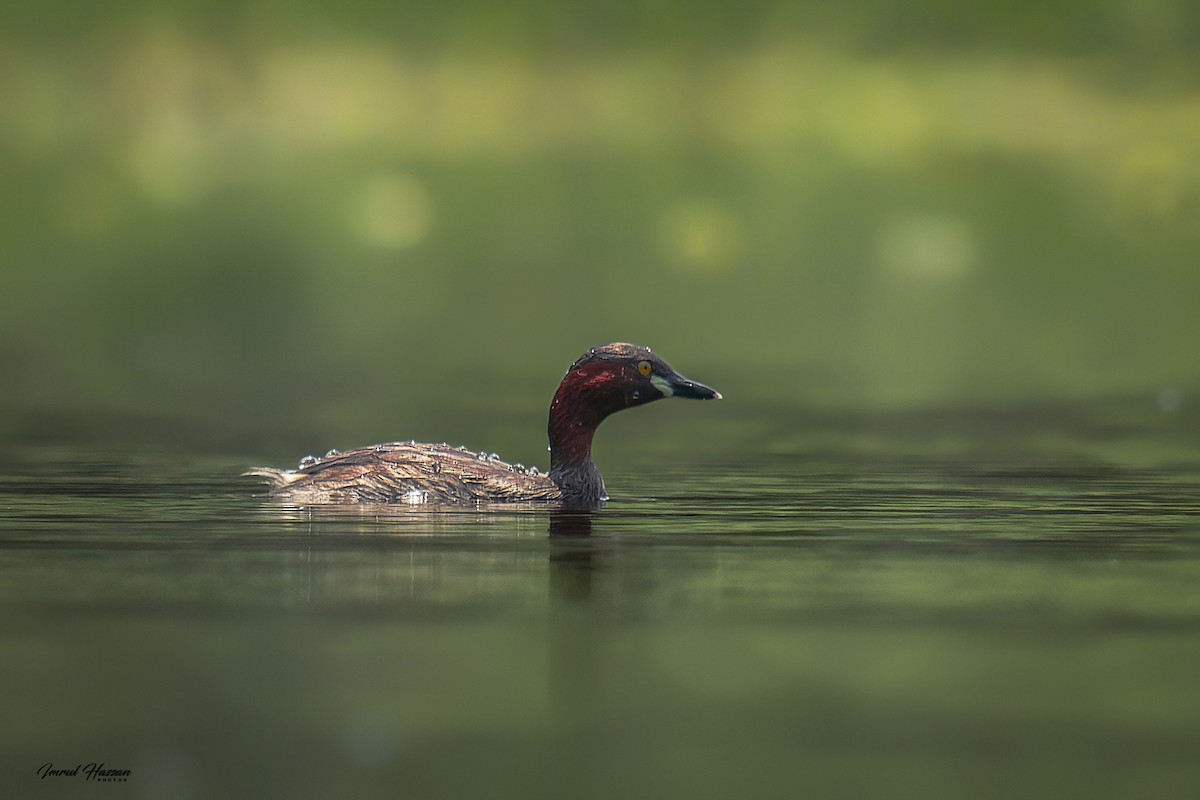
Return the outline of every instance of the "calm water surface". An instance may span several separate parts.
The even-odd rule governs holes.
[[[747,796],[1200,797],[1200,461],[1189,448],[1151,441],[1127,459],[1073,456],[922,452],[920,446],[835,456],[807,452],[700,457],[664,470],[652,453],[644,465],[606,473],[614,501],[598,514],[364,509],[316,512],[272,505],[232,478],[247,459],[12,443],[0,487],[0,656],[6,678],[2,755],[8,797],[358,797],[742,797]],[[46,763],[132,769],[127,783],[94,788],[73,777],[37,778]]]

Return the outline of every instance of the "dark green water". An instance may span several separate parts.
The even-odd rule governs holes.
[[[0,652],[7,684],[1,746],[9,797],[359,797],[742,797],[746,796],[1183,797],[1200,795],[1200,459],[1174,436],[1135,427],[1097,442],[1096,430],[1063,431],[1044,425],[1022,444],[947,447],[962,435],[855,439],[853,426],[828,434],[826,451],[706,451],[689,461],[653,450],[605,476],[615,500],[597,515],[564,517],[542,512],[310,511],[273,506],[230,477],[247,463],[239,457],[11,442],[0,492]],[[126,784],[91,788],[82,778],[36,776],[45,762],[133,770]]]

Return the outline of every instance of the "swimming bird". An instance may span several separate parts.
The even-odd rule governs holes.
[[[444,504],[493,504],[538,503],[569,509],[595,509],[608,499],[603,480],[592,458],[592,440],[599,423],[615,412],[667,398],[721,399],[719,392],[681,376],[668,363],[647,348],[620,342],[591,348],[572,364],[554,395],[549,411],[548,426],[551,465],[548,473],[501,461],[496,455],[438,444],[393,442],[327,454],[322,458],[306,457],[294,471],[258,466],[242,474],[263,479],[270,487],[269,496],[276,500],[299,505],[373,503]]]

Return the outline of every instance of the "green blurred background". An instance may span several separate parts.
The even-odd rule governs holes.
[[[135,771],[128,789],[146,797],[360,796],[401,786],[410,796],[735,797],[762,786],[782,796],[877,796],[916,784],[926,797],[1197,796],[1197,520],[1200,312],[1200,3],[1178,0],[742,2],[284,2],[47,0],[0,9],[0,463],[0,659],[14,674],[0,745],[19,797],[41,762],[101,759]],[[564,369],[588,346],[615,339],[650,344],[685,374],[722,390],[722,403],[662,403],[604,424],[597,457],[615,497],[589,537],[549,536],[545,514],[299,511],[265,503],[235,477],[244,467],[390,439],[446,440],[545,467],[545,410]],[[41,796],[80,797],[77,783],[38,783]]]
[[[656,2],[237,3],[187,1],[9,4],[0,25],[0,368],[3,406],[24,421],[33,413],[165,422],[259,450],[297,441],[346,446],[389,438],[467,438],[516,420],[531,461],[550,394],[565,368],[586,346],[617,339],[653,345],[685,373],[714,384],[746,407],[891,409],[1129,396],[1172,409],[1196,386],[1200,315],[1200,6],[1181,0],[1070,2]]]

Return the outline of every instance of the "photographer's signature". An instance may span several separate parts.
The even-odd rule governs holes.
[[[37,773],[43,781],[48,778],[76,778],[83,777],[85,781],[106,782],[126,782],[129,778],[132,771],[128,769],[109,769],[103,762],[99,763],[79,764],[72,767],[57,767],[50,761],[38,768]]]

